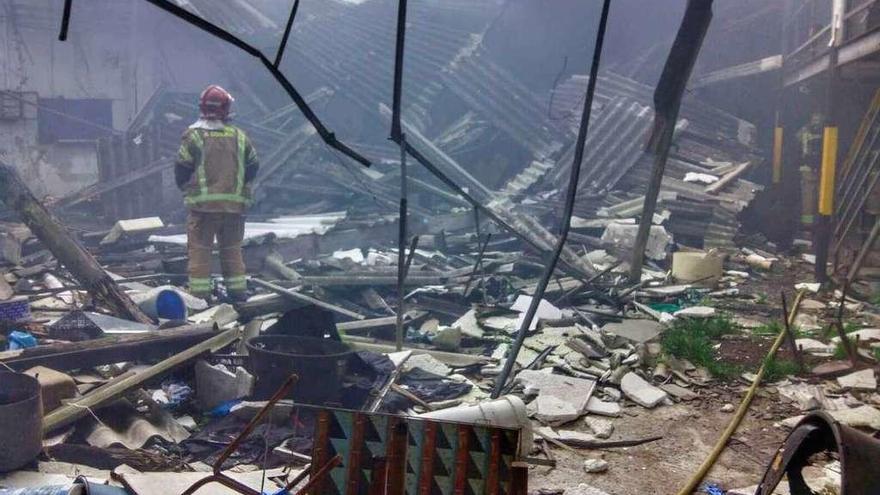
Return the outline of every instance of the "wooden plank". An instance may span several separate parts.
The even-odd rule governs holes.
[[[716,182],[706,187],[704,192],[708,194],[716,194],[729,184],[735,180],[745,172],[753,164],[752,160],[739,165],[732,171],[723,176]]]
[[[77,400],[59,408],[45,416],[43,420],[43,432],[48,432],[71,423],[88,414],[91,409],[98,407],[108,402],[151,379],[161,376],[194,359],[205,353],[217,350],[230,344],[239,338],[240,328],[235,328],[225,331],[203,342],[158,363],[143,371],[100,389]]]
[[[299,302],[303,302],[321,307],[345,316],[358,320],[364,320],[365,316],[317,299],[277,285],[263,280],[251,277],[249,280],[258,286],[271,291],[279,295]]]
[[[19,372],[35,366],[44,366],[60,371],[66,371],[134,360],[148,361],[161,359],[200,343],[217,334],[211,324],[171,328],[141,334],[119,335],[79,342],[51,344],[20,350],[0,352],[0,362]]]

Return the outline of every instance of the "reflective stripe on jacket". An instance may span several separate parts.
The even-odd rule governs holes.
[[[194,211],[241,213],[250,200],[250,193],[246,184],[245,173],[247,167],[256,165],[256,153],[245,132],[231,125],[225,125],[222,129],[212,130],[200,128],[189,128],[184,135],[178,154],[177,163],[182,166],[193,168],[194,171],[184,192],[186,205]]]

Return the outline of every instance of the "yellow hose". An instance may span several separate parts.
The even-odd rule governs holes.
[[[714,465],[720,455],[725,449],[729,440],[736,431],[748,410],[760,383],[765,373],[767,361],[774,356],[786,338],[785,324],[783,327],[761,366],[733,418],[714,447],[711,453],[681,491],[677,495],[690,495],[704,478],[708,472]],[[793,324],[794,319],[805,291],[801,290],[797,294],[787,319],[789,325]]]

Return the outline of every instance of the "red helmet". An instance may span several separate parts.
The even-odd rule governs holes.
[[[201,93],[199,103],[200,113],[203,118],[224,120],[228,118],[232,103],[234,99],[226,90],[217,85],[210,85]]]

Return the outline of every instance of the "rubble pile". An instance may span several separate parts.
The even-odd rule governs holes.
[[[37,469],[54,471],[57,460],[101,470],[123,469],[130,474],[110,475],[134,493],[152,493],[134,473],[203,471],[218,452],[277,386],[279,374],[266,372],[270,352],[341,355],[340,369],[332,375],[298,363],[304,358],[282,360],[305,381],[293,400],[417,416],[462,419],[468,407],[492,408],[491,393],[531,299],[540,271],[540,260],[528,251],[511,250],[512,242],[493,237],[488,246],[468,234],[425,235],[414,252],[405,284],[404,351],[395,350],[397,251],[379,240],[371,248],[338,249],[364,229],[395,228],[393,217],[365,221],[341,212],[287,217],[247,224],[251,298],[242,304],[223,303],[224,291],[218,280],[213,301],[194,298],[184,288],[183,236],[157,219],[123,220],[105,232],[89,232],[79,236],[111,277],[153,321],[145,324],[114,314],[20,224],[7,224],[8,239],[16,239],[15,256],[5,256],[1,310],[7,351],[0,354],[4,366],[34,376],[42,389],[46,456]],[[808,261],[780,256],[756,247],[743,247],[729,254],[683,250],[670,257],[663,246],[664,259],[647,268],[641,284],[627,285],[618,260],[605,251],[585,255],[603,275],[588,284],[573,277],[559,278],[548,287],[503,393],[514,420],[534,437],[525,454],[555,449],[612,449],[662,442],[663,431],[638,432],[615,429],[616,420],[679,404],[732,413],[737,395],[719,399],[716,387],[732,381],[748,382],[760,362],[760,343],[776,334],[779,311],[760,290],[783,270],[806,270]],[[808,294],[798,306],[796,347],[815,375],[773,376],[769,391],[797,411],[826,410],[842,423],[880,431],[880,404],[874,370],[841,363],[840,338],[829,334],[824,323],[837,312],[835,295]],[[310,453],[308,440],[278,426],[267,457],[261,441],[223,464],[244,471],[305,463]],[[727,325],[730,329],[712,333],[711,360],[726,360],[728,349],[757,344],[752,356],[731,371],[680,353],[670,336]],[[852,326],[847,331],[862,359],[876,363],[876,329],[862,328],[878,318],[866,303],[847,297],[844,310]],[[583,470],[593,476],[615,469],[614,463],[596,456],[583,459]],[[774,418],[779,428],[794,427],[800,413]],[[105,454],[96,463],[95,448]]]
[[[269,105],[253,92],[242,98],[236,122],[254,139],[262,165],[255,183],[256,203],[244,226],[247,299],[233,299],[219,277],[211,281],[211,298],[196,298],[187,291],[187,240],[180,197],[170,177],[181,132],[195,119],[194,95],[159,88],[124,132],[100,141],[98,183],[60,200],[39,201],[22,185],[0,230],[0,364],[11,373],[0,373],[0,434],[25,438],[0,454],[1,489],[105,482],[124,494],[180,493],[210,474],[269,493],[286,493],[340,459],[320,450],[314,432],[334,430],[337,452],[349,441],[384,442],[398,417],[517,430],[516,464],[560,470],[574,456],[579,481],[552,493],[600,493],[620,468],[611,454],[617,449],[652,448],[668,440],[663,411],[740,418],[762,380],[763,411],[751,418],[783,434],[815,410],[862,431],[880,432],[880,402],[876,374],[880,350],[880,311],[858,294],[821,292],[806,274],[815,259],[778,251],[766,239],[742,235],[738,216],[761,188],[743,177],[762,161],[753,125],[689,96],[685,99],[653,219],[641,218],[652,162],[643,149],[653,121],[651,88],[608,70],[601,73],[568,242],[548,288],[538,294],[549,252],[554,249],[587,79],[575,74],[546,94],[535,94],[494,61],[484,38],[498,12],[453,1],[441,9],[444,17],[469,16],[455,29],[431,21],[428,9],[416,5],[410,22],[429,39],[413,43],[412,85],[420,94],[402,114],[406,139],[427,155],[435,170],[414,169],[409,179],[408,250],[398,249],[401,151],[387,142],[391,59],[365,57],[352,47],[373,46],[387,34],[372,20],[393,18],[393,2],[321,2],[296,26],[302,41],[290,48],[303,70],[336,82],[311,88],[304,101],[332,108],[345,100],[349,141],[375,163],[370,169],[356,168],[322,144],[294,105]],[[627,278],[639,222],[652,223],[641,280]],[[235,29],[268,35],[280,26],[251,8]],[[357,411],[351,424],[328,420],[327,411]],[[777,304],[777,294],[798,291],[791,306]],[[528,327],[526,313],[533,303],[538,311]],[[466,445],[472,438],[462,429],[456,438]],[[462,193],[437,182],[438,174]]]

